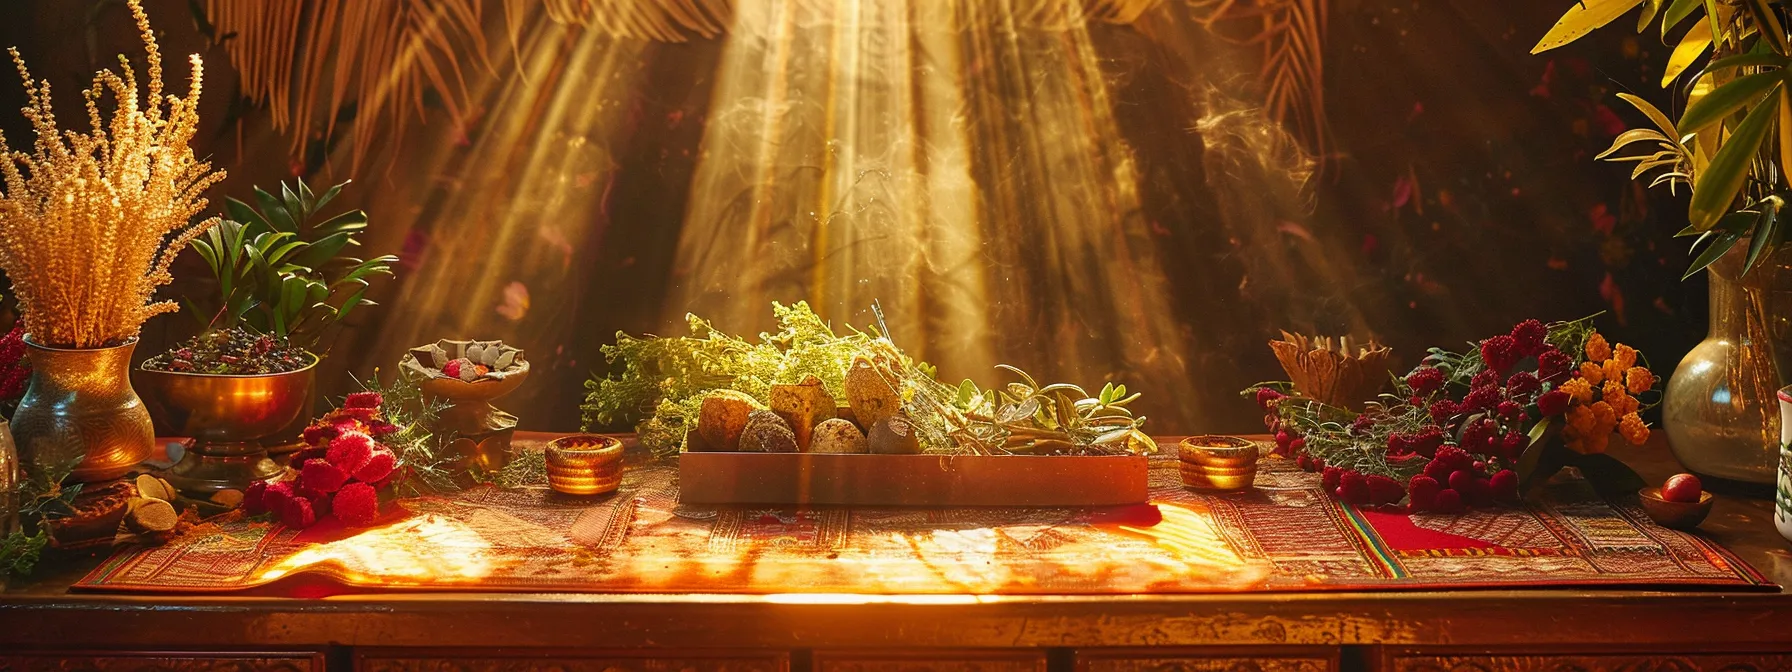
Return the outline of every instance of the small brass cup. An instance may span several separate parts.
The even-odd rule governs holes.
[[[588,434],[578,434],[554,439],[546,447],[546,464],[550,487],[555,491],[571,495],[596,495],[614,492],[621,484],[623,469],[623,451],[621,441],[615,438]]]
[[[1182,478],[1186,487],[1208,490],[1233,491],[1249,489],[1253,485],[1260,451],[1255,443],[1244,438],[1225,436],[1197,436],[1184,439],[1179,445]]]

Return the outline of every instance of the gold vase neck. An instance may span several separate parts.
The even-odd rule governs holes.
[[[45,383],[67,390],[96,391],[128,386],[118,382],[128,378],[131,357],[137,341],[133,339],[121,345],[104,348],[84,349],[54,348],[41,345],[27,339],[28,355],[34,374]]]

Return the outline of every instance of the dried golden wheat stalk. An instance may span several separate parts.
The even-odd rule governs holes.
[[[151,302],[156,288],[172,280],[168,269],[176,255],[193,239],[216,223],[217,217],[191,223],[208,204],[201,194],[225,175],[196,159],[188,143],[198,129],[198,105],[202,84],[202,60],[193,54],[191,88],[188,97],[163,96],[160,54],[140,0],[128,2],[146,46],[147,92],[140,102],[136,75],[128,59],[120,54],[121,74],[108,70],[97,73],[92,87],[83,92],[91,131],[85,134],[57,127],[48,82],[33,79],[16,49],[9,50],[22,78],[29,101],[23,112],[37,134],[32,152],[14,151],[0,133],[0,148],[8,159],[0,162],[0,266],[9,276],[33,341],[46,345],[82,348],[116,345],[135,337],[146,318],[178,309],[174,302]],[[99,99],[109,91],[117,103],[108,123],[100,112]]]

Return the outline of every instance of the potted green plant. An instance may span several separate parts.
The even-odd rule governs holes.
[[[1711,477],[1762,484],[1774,481],[1779,432],[1775,393],[1782,383],[1778,366],[1792,363],[1792,330],[1781,324],[1792,311],[1792,254],[1786,251],[1785,205],[1792,195],[1792,71],[1792,33],[1788,33],[1789,6],[1784,0],[1579,0],[1533,48],[1533,54],[1566,45],[1640,7],[1635,27],[1640,34],[1654,24],[1675,45],[1661,80],[1662,88],[1679,87],[1686,103],[1676,119],[1635,94],[1617,94],[1649,119],[1646,126],[1624,131],[1598,159],[1636,163],[1631,176],[1653,186],[1691,189],[1688,224],[1677,236],[1693,237],[1696,254],[1686,277],[1706,269],[1711,286],[1709,337],[1686,356],[1667,383],[1662,418],[1676,456],[1691,470]]]
[[[226,219],[192,245],[212,270],[219,290],[211,302],[187,301],[187,308],[205,327],[198,336],[144,362],[139,373],[152,413],[171,431],[194,438],[194,445],[168,473],[169,480],[184,490],[203,492],[239,488],[274,474],[278,468],[267,457],[263,442],[290,430],[295,433],[311,420],[315,367],[327,349],[322,340],[356,309],[375,304],[365,296],[371,278],[390,274],[397,257],[389,255],[363,259],[347,255],[368,223],[365,213],[357,209],[321,219],[319,212],[338,196],[345,182],[316,195],[301,179],[294,188],[282,183],[279,197],[257,187],[254,193],[260,209],[235,199],[227,199]]]

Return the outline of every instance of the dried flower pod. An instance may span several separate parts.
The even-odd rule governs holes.
[[[1374,397],[1388,378],[1390,349],[1371,340],[1366,345],[1353,349],[1348,337],[1340,338],[1336,344],[1328,337],[1311,338],[1283,331],[1281,340],[1271,341],[1269,345],[1297,390],[1308,397],[1326,404],[1342,408],[1355,408]]]

